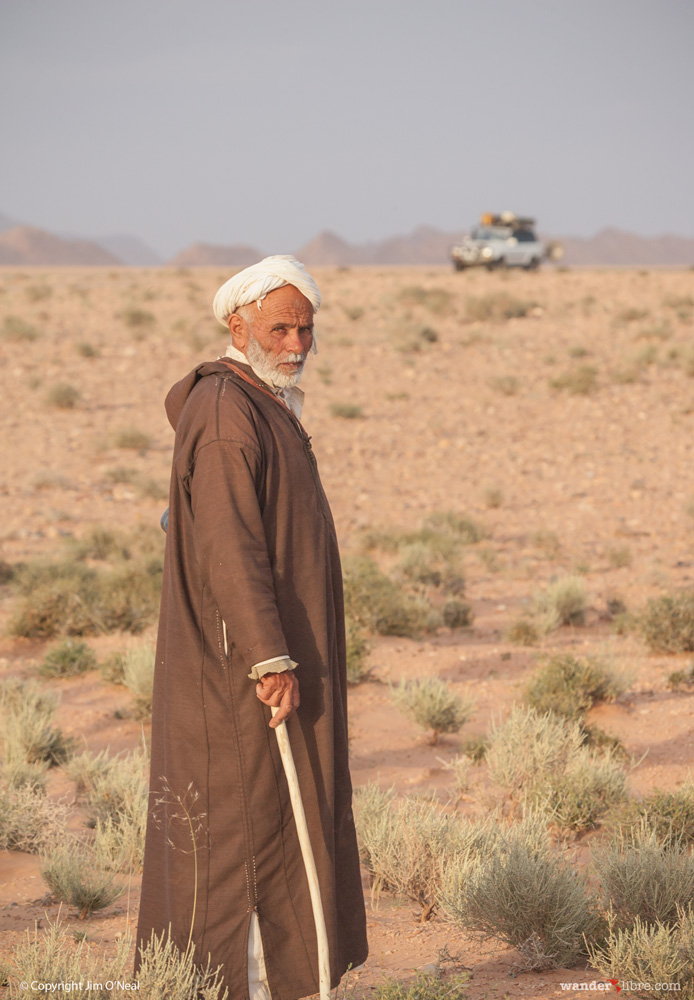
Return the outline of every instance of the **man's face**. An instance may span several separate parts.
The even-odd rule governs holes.
[[[280,387],[288,387],[296,384],[300,379],[308,353],[313,343],[313,310],[310,301],[293,286],[289,285],[270,292],[262,301],[261,309],[254,303],[230,317],[229,325],[234,345],[243,352],[256,371]]]

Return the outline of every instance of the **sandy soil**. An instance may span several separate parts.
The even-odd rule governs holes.
[[[633,611],[664,590],[693,584],[694,384],[681,362],[693,343],[694,309],[672,303],[694,295],[694,272],[589,271],[455,274],[445,269],[318,269],[325,304],[318,317],[319,354],[307,367],[304,422],[312,436],[344,551],[354,550],[365,527],[416,527],[427,512],[452,509],[486,524],[490,537],[465,552],[465,576],[476,623],[469,633],[444,630],[424,640],[379,639],[370,654],[374,678],[351,691],[352,767],[356,786],[374,780],[403,792],[451,795],[454,779],[441,763],[457,753],[460,739],[480,735],[517,700],[541,653],[561,648],[604,655],[633,671],[631,689],[615,704],[597,707],[590,717],[642,761],[631,774],[631,790],[674,789],[688,776],[694,760],[694,696],[667,689],[667,674],[688,664],[689,657],[652,656],[635,636],[615,636],[606,615],[606,602],[617,596]],[[10,563],[60,551],[66,541],[102,524],[129,530],[140,524],[156,524],[166,502],[109,480],[109,469],[126,466],[167,487],[172,438],[161,404],[168,387],[198,362],[222,354],[226,339],[209,312],[211,297],[226,275],[217,269],[169,271],[106,270],[11,271],[0,272],[0,316],[17,315],[37,328],[35,341],[0,338],[3,372],[0,558]],[[388,973],[404,977],[435,958],[445,945],[471,973],[469,997],[560,997],[559,983],[600,979],[591,969],[513,975],[516,953],[480,944],[440,918],[418,924],[413,905],[384,898],[372,904],[367,886],[371,951],[367,967],[352,977],[359,993]],[[147,728],[127,717],[129,694],[92,674],[50,683],[63,693],[58,723],[93,750],[133,748]],[[476,713],[460,735],[433,746],[393,708],[385,681],[424,675],[439,676],[476,702]],[[504,641],[505,630],[544,584],[566,571],[582,574],[592,607],[585,628],[555,632],[531,650]],[[56,914],[31,855],[0,852],[0,954],[6,954],[26,929]],[[110,942],[136,919],[136,882],[115,906],[82,925],[92,941]],[[4,637],[0,639],[0,676],[32,676],[49,644]],[[500,291],[533,303],[528,316],[495,322],[474,320],[475,297]],[[550,380],[583,364],[597,369],[597,391],[580,396],[550,387]],[[462,811],[484,812],[496,794],[480,765]],[[45,397],[56,381],[74,384],[82,398],[73,410],[51,408]],[[125,427],[148,433],[152,446],[141,452],[113,448],[113,435]],[[416,352],[398,350],[403,338],[427,326],[439,337]],[[49,794],[72,800],[75,788],[55,770]],[[330,412],[335,403],[356,403],[364,415],[343,420]],[[123,645],[122,637],[106,636],[92,641],[99,656]],[[1,588],[0,626],[6,625],[14,600],[8,588]],[[152,324],[128,326],[127,309],[150,311]],[[618,567],[614,550],[627,550],[630,565]],[[97,349],[98,357],[83,357],[85,343]]]

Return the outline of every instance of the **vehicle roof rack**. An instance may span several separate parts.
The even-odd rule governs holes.
[[[532,229],[535,225],[535,218],[517,216],[513,212],[506,211],[498,214],[492,213],[483,213],[480,220],[481,225],[488,226],[503,226],[512,227],[518,229]]]

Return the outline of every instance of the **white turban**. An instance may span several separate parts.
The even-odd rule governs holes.
[[[302,263],[290,255],[275,255],[266,258],[257,263],[242,270],[227,281],[218,289],[213,302],[213,311],[218,321],[224,326],[228,326],[229,317],[240,307],[257,301],[260,309],[260,301],[270,292],[287,285],[295,286],[311,303],[314,313],[319,310],[321,299],[317,285]]]

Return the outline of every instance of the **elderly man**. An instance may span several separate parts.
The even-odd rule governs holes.
[[[333,988],[348,967],[362,964],[368,951],[348,765],[344,617],[341,572],[335,529],[310,442],[300,420],[303,393],[297,385],[309,352],[314,348],[313,316],[321,303],[317,285],[293,257],[270,257],[234,276],[219,289],[214,302],[215,315],[230,331],[232,343],[225,358],[201,365],[172,388],[165,403],[176,434],[152,714],[151,804],[147,831],[138,943],[169,929],[181,951],[192,946],[197,964],[221,965],[230,1000],[294,1000],[318,992],[318,944],[306,869],[274,728],[285,720],[295,760],[326,923]]]

